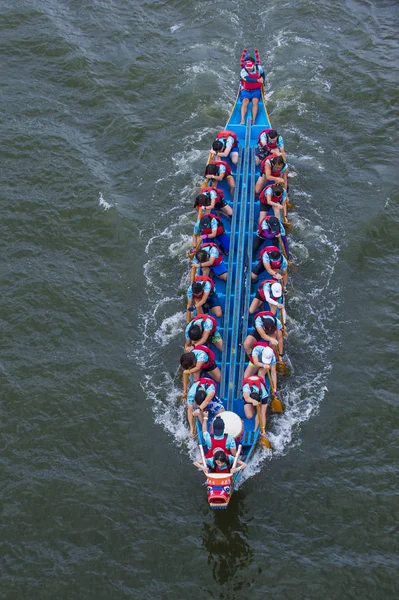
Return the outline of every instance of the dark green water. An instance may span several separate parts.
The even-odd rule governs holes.
[[[0,430],[1,508],[0,599],[154,599],[390,600],[398,597],[398,341],[398,59],[398,3],[394,0],[227,2],[196,1],[2,0],[0,20],[1,92],[1,170],[2,328]],[[295,370],[284,390],[288,409],[270,433],[276,450],[272,460],[261,452],[225,514],[210,513],[201,477],[189,463],[194,449],[187,435],[176,376],[184,323],[183,290],[187,282],[186,254],[193,221],[192,203],[214,131],[225,124],[237,88],[238,62],[243,47],[259,47],[268,79],[269,110],[272,122],[284,136],[290,162],[294,199],[292,246],[296,265],[291,277],[289,355]]]

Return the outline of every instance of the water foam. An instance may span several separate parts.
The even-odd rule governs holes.
[[[107,202],[104,198],[101,192],[99,192],[98,202],[99,206],[103,207],[103,210],[106,211],[113,207],[114,205]]]

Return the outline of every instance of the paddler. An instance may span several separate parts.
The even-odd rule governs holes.
[[[193,246],[196,247],[196,236],[200,235],[204,241],[209,240],[213,241],[219,245],[226,256],[229,253],[230,239],[226,232],[221,218],[216,215],[210,214],[206,214],[196,222],[194,229]]]
[[[271,154],[281,155],[286,162],[286,154],[284,148],[284,142],[282,136],[278,134],[277,130],[268,128],[269,129],[265,129],[259,134],[257,147],[255,151],[256,161],[256,165],[259,165],[265,158]]]
[[[288,183],[288,168],[287,164],[282,157],[275,154],[272,154],[265,158],[261,163],[260,174],[255,186],[255,193],[259,194],[264,187],[269,184],[280,183],[286,190]]]
[[[251,352],[251,356],[250,361],[244,373],[244,380],[249,377],[256,375],[265,379],[267,372],[271,372],[271,378],[273,383],[274,393],[277,393],[277,376],[276,365],[277,363],[276,354],[273,348],[266,342],[261,341],[256,342]]]
[[[261,98],[261,90],[265,82],[265,75],[263,67],[259,65],[256,65],[255,60],[251,57],[247,57],[244,63],[244,67],[240,73],[240,99],[242,103],[241,110],[241,125],[245,125],[245,120],[249,102],[252,101],[252,125],[255,125],[258,109],[259,101]]]
[[[237,164],[239,155],[238,139],[236,133],[232,131],[228,130],[222,130],[217,134],[215,139],[212,145],[210,152],[218,161],[221,159],[229,158],[233,164]]]
[[[225,161],[221,160],[217,160],[210,163],[206,166],[205,173],[205,179],[211,179],[211,185],[215,188],[218,184],[218,182],[225,180],[229,187],[231,195],[233,198],[235,187],[235,182],[230,165]]]
[[[219,414],[225,410],[223,404],[216,395],[217,388],[216,384],[212,379],[205,377],[201,378],[190,387],[187,397],[187,415],[188,423],[191,425],[193,416],[199,418],[202,424],[204,418],[208,419],[209,412],[213,416],[214,416]]]
[[[232,209],[230,205],[225,201],[223,191],[217,188],[211,186],[202,189],[200,194],[195,198],[194,208],[201,209],[206,213],[209,213],[214,210],[217,210],[230,217],[232,216]]]
[[[277,246],[267,246],[261,250],[258,264],[252,269],[252,280],[257,280],[259,275],[265,270],[273,279],[281,281],[283,284],[283,293],[285,293],[288,280],[288,263],[280,250]]]
[[[265,431],[267,415],[267,407],[270,397],[269,393],[266,387],[264,378],[257,375],[244,378],[242,386],[244,405],[244,412],[247,419],[250,420],[256,415],[254,427],[255,432],[259,425],[256,408],[260,403],[260,409],[262,426],[261,427],[261,435],[265,435]]]
[[[185,351],[191,351],[194,346],[213,344],[217,349],[222,350],[223,342],[219,329],[217,320],[212,315],[199,314],[191,320],[191,322],[187,324],[185,331],[186,342],[185,347]]]
[[[233,436],[225,433],[225,425],[224,420],[220,417],[215,417],[212,424],[213,432],[211,435],[208,431],[207,425],[208,419],[208,415],[205,411],[202,429],[204,444],[206,445],[205,452],[206,457],[212,457],[217,450],[222,450],[235,456],[236,454],[236,444]]]
[[[283,290],[281,284],[273,278],[261,281],[254,298],[251,303],[249,310],[250,315],[256,313],[264,303],[266,310],[270,310],[275,315],[278,310],[284,310],[284,304],[282,303],[283,297]],[[269,308],[266,308],[267,304]]]
[[[268,216],[263,213],[259,223],[257,233],[253,243],[253,252],[254,256],[262,245],[271,246],[279,246],[280,240],[283,245],[287,258],[289,257],[288,242],[285,230],[283,225],[279,219],[273,216]]]
[[[183,369],[183,374],[193,375],[194,382],[198,381],[203,370],[207,374],[213,379],[218,382],[220,381],[221,373],[215,362],[215,356],[212,350],[206,346],[202,345],[197,345],[189,352],[185,352],[180,359],[180,364]],[[184,389],[184,393],[187,393],[187,389]],[[184,383],[186,380],[184,377]]]
[[[276,349],[278,348],[278,354],[282,357],[284,353],[283,349],[283,345],[282,322],[270,311],[263,311],[256,314],[255,318],[254,327],[247,336],[244,341],[244,350],[249,358],[254,344],[260,341],[264,341]]]
[[[203,314],[205,310],[211,311],[216,317],[220,318],[222,315],[222,308],[221,303],[215,291],[215,285],[212,278],[200,275],[202,276],[196,276],[187,291],[188,304],[187,305],[187,310],[191,312],[195,310],[198,315]]]
[[[226,265],[223,260],[223,256],[221,251],[216,244],[209,242],[204,242],[196,252],[192,265],[201,268],[202,275],[209,277],[210,271],[219,278],[223,280],[227,280],[227,274],[228,270]]]
[[[265,214],[272,215],[281,220],[282,215],[285,220],[287,217],[287,193],[285,188],[280,183],[268,183],[261,191],[259,195],[260,209],[259,220],[263,218]]]

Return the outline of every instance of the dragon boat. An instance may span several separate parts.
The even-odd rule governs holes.
[[[212,348],[221,376],[217,394],[226,410],[219,415],[225,422],[225,432],[235,437],[240,457],[248,465],[259,442],[270,448],[268,440],[262,435],[260,426],[255,430],[255,415],[251,420],[245,417],[242,384],[248,359],[243,343],[252,325],[249,307],[259,285],[259,281],[252,283],[251,273],[258,260],[259,254],[253,252],[253,240],[258,228],[259,202],[255,201],[255,185],[259,172],[255,157],[255,151],[260,133],[264,130],[272,128],[267,110],[263,87],[255,125],[250,116],[246,116],[246,125],[240,125],[241,113],[240,88],[225,128],[236,135],[239,149],[238,161],[235,165],[227,158],[236,181],[233,198],[225,178],[218,185],[225,197],[234,210],[231,218],[218,213],[230,238],[230,250],[228,256],[228,273],[227,282],[214,277],[215,291],[221,301],[223,316],[217,320],[223,340],[223,351]],[[213,509],[226,509],[241,476],[240,472],[210,473],[206,475],[208,505]],[[270,414],[284,412],[283,403],[274,395],[270,377],[266,377],[265,384],[272,399],[267,409]],[[197,438],[204,465],[204,451],[203,427],[198,417],[194,417],[190,426],[192,435]],[[191,283],[201,273],[201,269],[191,265],[190,270]],[[193,377],[185,374],[183,400],[187,395],[187,391]],[[282,323],[285,336],[285,309],[276,312]],[[195,317],[197,313],[187,310],[187,323]],[[245,49],[241,57],[241,69],[248,55]],[[280,362],[278,372],[286,374],[285,365]],[[255,64],[260,65],[259,52],[255,50]],[[211,181],[204,180],[203,187],[211,185]],[[280,240],[281,250],[286,255],[284,247]],[[247,115],[252,114],[250,102]],[[212,434],[212,422],[207,425]],[[213,159],[210,153],[208,164]],[[194,255],[195,247],[189,257]],[[281,304],[285,303],[282,295]],[[199,238],[197,248],[201,242]]]

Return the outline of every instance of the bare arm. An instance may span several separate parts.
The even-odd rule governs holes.
[[[185,374],[193,374],[198,372],[201,371],[202,367],[202,366],[204,363],[203,361],[199,361],[196,366],[190,369],[187,369],[182,372]]]
[[[284,308],[284,305],[276,301],[271,298],[269,293],[266,289],[265,293],[265,297],[267,302],[270,304],[277,306],[277,308],[282,309]]]

